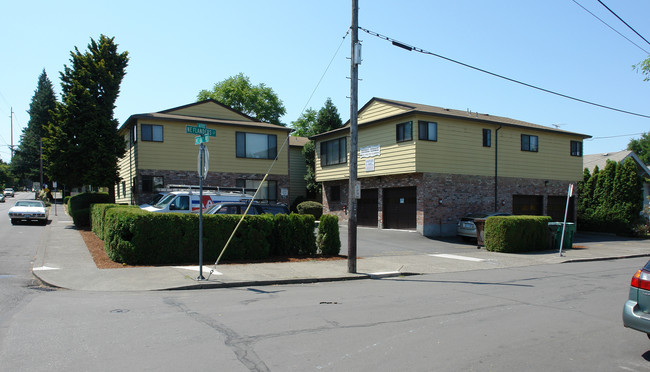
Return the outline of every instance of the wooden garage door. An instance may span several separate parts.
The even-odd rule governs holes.
[[[404,188],[392,188],[383,190],[383,227],[395,229],[416,229],[416,204],[417,200],[416,193],[416,187],[406,187]]]
[[[358,200],[357,223],[362,226],[367,226],[378,227],[378,189],[361,189],[361,199]]]

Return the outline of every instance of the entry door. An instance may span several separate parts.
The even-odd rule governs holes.
[[[384,228],[399,229],[416,229],[416,204],[417,200],[416,193],[416,187],[405,187],[403,188],[391,188],[383,190],[383,214]]]
[[[378,189],[361,189],[361,199],[358,200],[357,221],[358,225],[367,226],[378,227]]]

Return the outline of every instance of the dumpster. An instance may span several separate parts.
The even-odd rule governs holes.
[[[486,219],[484,218],[477,218],[473,220],[476,227],[477,241],[477,248],[481,248],[480,247],[485,245],[484,242],[484,227]]]
[[[566,225],[564,235],[564,240],[562,244],[562,250],[565,250],[571,248],[573,244],[573,240],[575,233],[575,223],[566,222]],[[554,236],[554,249],[558,251],[560,250],[560,246],[562,239],[562,232],[564,223],[560,222],[548,222],[549,229],[556,228]]]
[[[558,231],[561,227],[559,223],[549,222],[548,225],[548,248],[546,249],[553,250],[559,250],[559,239],[556,243],[557,238],[559,238],[559,234]]]

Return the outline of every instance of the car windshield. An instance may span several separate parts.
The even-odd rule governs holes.
[[[155,204],[154,207],[161,209],[165,208],[175,197],[177,195],[173,194],[167,194],[158,201],[159,202]]]
[[[16,202],[15,206],[20,207],[43,207],[42,203],[37,201],[19,201],[17,202]]]

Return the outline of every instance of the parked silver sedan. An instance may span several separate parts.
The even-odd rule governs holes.
[[[22,221],[37,221],[43,225],[47,224],[49,213],[49,209],[41,200],[21,200],[16,202],[14,206],[10,208],[8,212],[12,225],[14,225]]]
[[[511,214],[501,212],[485,213],[480,213],[470,214],[460,219],[457,225],[457,234],[455,235],[462,237],[465,241],[471,240],[475,240],[477,237],[476,227],[473,221],[478,218],[485,218],[493,216],[507,216]]]
[[[645,266],[633,275],[630,286],[628,299],[624,305],[623,314],[623,322],[624,326],[647,334],[650,339],[650,260]]]

